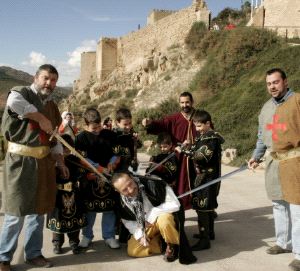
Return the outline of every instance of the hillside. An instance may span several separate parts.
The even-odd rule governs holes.
[[[300,46],[292,46],[273,32],[262,29],[256,29],[241,26],[229,31],[207,31],[203,24],[195,23],[185,41],[184,45],[175,45],[164,52],[169,60],[164,71],[149,73],[146,81],[137,81],[135,74],[128,74],[117,71],[101,84],[94,82],[81,91],[77,91],[61,104],[62,109],[69,108],[77,115],[80,125],[81,114],[87,107],[92,106],[97,107],[103,118],[109,115],[113,117],[115,109],[121,106],[129,107],[134,115],[135,127],[139,132],[142,139],[156,139],[152,136],[148,136],[140,125],[142,118],[147,117],[156,119],[179,110],[177,98],[180,92],[187,90],[192,92],[196,102],[196,107],[209,111],[212,115],[215,127],[227,140],[222,148],[237,148],[238,158],[234,161],[235,165],[244,163],[245,159],[250,157],[256,142],[257,126],[257,118],[262,105],[269,99],[265,84],[265,72],[269,69],[275,67],[281,67],[287,72],[290,87],[295,90],[300,90],[300,72],[299,65]]]
[[[31,85],[33,81],[33,76],[25,72],[8,67],[4,66],[0,66],[0,112],[4,109],[6,101],[7,94],[10,89],[15,86],[24,86]],[[62,99],[67,97],[72,92],[72,88],[61,87],[57,87],[54,94],[56,102],[60,102],[61,100]]]
[[[280,67],[287,71],[290,88],[300,91],[300,71],[298,58],[300,54],[300,46],[291,46],[274,33],[269,31],[242,27],[229,31],[208,32],[196,24],[185,41],[191,53],[200,61],[206,58],[206,63],[190,83],[189,89],[197,99],[196,107],[209,111],[212,115],[215,127],[227,140],[222,148],[236,148],[239,156],[233,164],[237,165],[243,163],[245,159],[250,157],[256,142],[257,126],[257,120],[258,114],[263,104],[269,97],[266,90],[265,81],[265,73],[269,68]],[[146,116],[156,118],[172,112],[176,106],[176,100],[171,100],[162,104],[154,110],[142,110],[136,113],[137,122],[140,123],[141,119]]]
[[[30,85],[33,79],[33,76],[29,74],[19,70],[16,70],[12,68],[4,66],[0,66],[0,110],[4,108],[7,94],[9,90],[13,87],[17,85]]]

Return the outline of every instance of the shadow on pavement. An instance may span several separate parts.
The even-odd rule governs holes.
[[[196,251],[195,254],[198,258],[200,262],[209,262],[229,258],[243,251],[253,251],[262,247],[267,246],[267,243],[263,240],[274,237],[274,226],[272,214],[272,206],[264,207],[219,214],[215,222],[215,227],[216,239],[211,242],[211,249],[200,251]],[[198,240],[192,237],[193,233],[198,233],[198,229],[197,226],[186,226],[186,232],[190,241],[191,245]],[[186,218],[186,221],[197,221],[197,217]]]

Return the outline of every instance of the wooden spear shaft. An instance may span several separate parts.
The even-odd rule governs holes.
[[[54,137],[60,142],[67,148],[71,151],[72,154],[76,156],[81,160],[96,174],[103,180],[108,183],[109,183],[107,179],[103,174],[99,172],[95,166],[94,166],[86,159],[74,148],[60,136],[57,132],[58,128],[56,126],[56,128],[52,133],[49,139],[49,141],[52,141],[53,137]]]

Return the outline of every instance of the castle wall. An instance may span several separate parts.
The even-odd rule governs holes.
[[[264,25],[264,14],[265,10],[263,6],[260,7],[256,9],[255,9],[253,17],[251,24],[252,26],[259,27],[263,27]]]
[[[272,29],[276,30],[281,35],[291,37],[300,37],[300,0],[264,0],[265,14],[265,20],[264,27],[268,29]]]
[[[183,44],[184,40],[195,21],[204,21],[208,26],[209,24],[208,20],[209,16],[201,17],[201,13],[195,11],[195,6],[193,5],[190,7],[173,13],[159,20],[154,25],[148,25],[138,31],[133,32],[118,39],[118,65],[124,67],[126,71],[131,71],[142,65],[144,59],[150,56],[154,53],[156,54],[161,51],[165,51],[169,47],[175,44]],[[208,10],[206,15],[211,13]]]
[[[94,79],[96,74],[96,52],[83,52],[81,55],[81,62],[80,79],[77,83],[79,88],[81,89],[85,87],[91,79]]]
[[[155,9],[151,11],[147,18],[147,25],[150,25],[155,23],[159,20],[165,17],[170,15],[170,14],[174,13],[174,11],[164,10],[157,10]]]
[[[96,71],[97,77],[100,81],[105,80],[105,79],[117,66],[117,39],[113,38],[101,38],[97,45]]]

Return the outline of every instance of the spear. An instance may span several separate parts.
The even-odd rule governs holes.
[[[102,180],[108,183],[110,183],[109,182],[105,176],[97,170],[98,169],[94,166],[86,159],[74,148],[59,135],[57,131],[59,129],[56,127],[54,131],[51,134],[49,141],[53,141],[52,140],[54,137],[60,142],[67,148],[71,151],[71,153],[77,157],[85,163],[92,171],[94,173],[100,177],[101,177]]]

